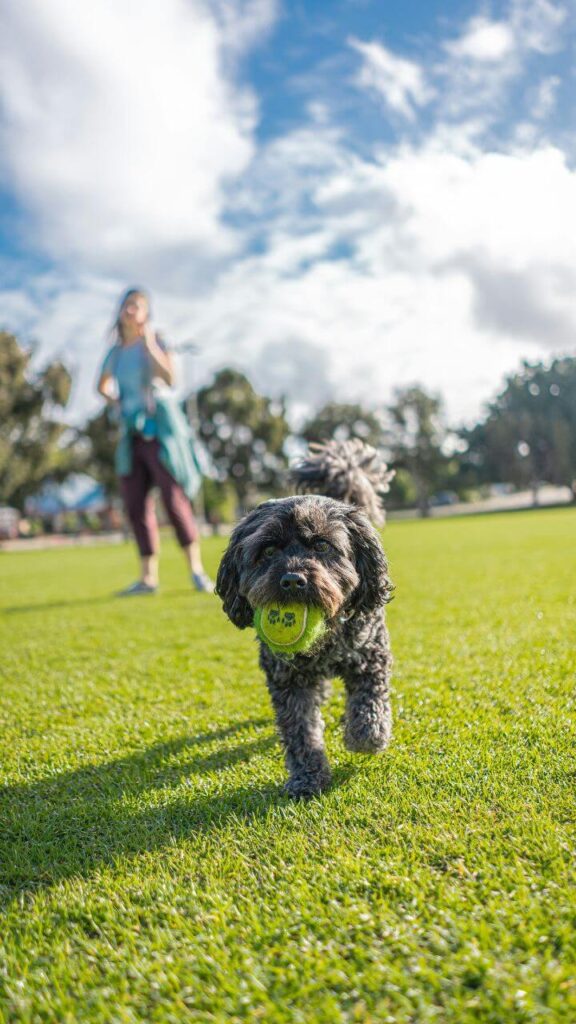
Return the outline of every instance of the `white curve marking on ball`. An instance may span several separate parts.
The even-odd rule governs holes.
[[[266,632],[265,623],[261,627],[264,634],[270,641],[275,646],[279,647],[292,645],[299,642],[305,631],[307,623],[308,611],[308,607],[304,605],[304,613],[302,627],[298,636],[284,642],[275,640]]]

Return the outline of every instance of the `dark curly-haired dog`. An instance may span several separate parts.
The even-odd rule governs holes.
[[[263,503],[243,519],[235,529],[219,569],[216,590],[231,621],[241,629],[253,625],[254,610],[272,602],[313,604],[324,610],[328,629],[312,651],[290,657],[273,654],[265,644],[260,643],[260,664],[264,671],[284,749],[289,776],[285,789],[292,797],[309,797],[328,787],[331,775],[323,744],[324,725],[320,710],[331,677],[340,676],[348,692],[343,732],[347,747],[355,752],[378,753],[386,748],[392,731],[389,692],[391,657],[383,610],[392,590],[386,559],[376,532],[363,509],[321,495],[300,495]]]

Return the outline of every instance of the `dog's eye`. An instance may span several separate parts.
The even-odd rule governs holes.
[[[269,544],[264,547],[261,552],[261,555],[265,557],[271,557],[275,554],[277,550],[277,546],[273,544]]]
[[[331,546],[326,540],[320,539],[316,539],[313,543],[314,550],[320,553],[326,553],[330,550]]]

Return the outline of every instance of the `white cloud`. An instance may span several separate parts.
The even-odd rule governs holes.
[[[509,105],[519,102],[512,88],[522,80],[536,60],[553,54],[567,45],[567,28],[572,24],[568,9],[549,0],[511,0],[497,21],[482,13],[468,19],[453,38],[439,39],[434,46],[428,46],[426,65],[406,60],[393,53],[378,38],[364,43],[353,39],[348,42],[363,56],[362,66],[355,81],[365,89],[379,96],[386,108],[414,125],[425,105],[429,107],[428,116],[435,118],[437,130],[443,121],[447,124],[458,123],[461,132],[469,136],[488,136],[493,129],[510,117]],[[538,140],[540,132],[529,124],[543,118],[552,109],[558,77],[546,73],[550,69],[542,68],[543,83],[537,96],[533,88],[527,90],[527,98],[533,105],[517,138]]]
[[[490,21],[483,17],[478,17],[471,20],[462,36],[456,40],[446,43],[446,50],[454,57],[471,59],[475,61],[490,63],[500,61],[511,53],[515,47],[515,43],[511,28],[507,23]]]
[[[497,123],[511,115],[507,107],[513,85],[521,80],[536,57],[551,54],[562,48],[565,43],[561,30],[569,18],[565,8],[548,0],[513,0],[506,12],[507,16],[496,21],[483,16],[474,16],[466,23],[458,36],[444,42],[443,48],[448,57],[434,67],[439,98],[437,114],[454,119],[480,121],[485,134]],[[522,135],[528,142],[529,134],[526,124],[522,129]]]
[[[298,397],[306,388],[314,359],[324,352],[323,389],[329,379],[336,394],[383,403],[395,385],[418,380],[447,394],[451,415],[466,418],[474,415],[505,372],[514,369],[522,355],[542,355],[566,347],[576,329],[576,314],[572,307],[576,258],[576,178],[557,149],[505,154],[472,151],[465,155],[438,150],[433,140],[419,147],[398,146],[370,162],[351,155],[343,144],[317,131],[313,139],[300,132],[271,146],[263,156],[270,188],[277,169],[276,188],[290,203],[280,209],[263,253],[236,260],[212,291],[186,310],[203,349],[202,369],[230,360],[256,374],[262,384],[282,391],[282,367],[292,351],[294,370],[283,382]],[[314,210],[304,221],[300,212],[304,197]]]
[[[274,24],[279,14],[279,0],[211,0],[210,8],[217,18],[223,32],[223,44],[231,51],[240,54],[263,40]]]
[[[415,116],[415,108],[423,106],[431,100],[433,93],[426,82],[422,68],[414,62],[397,56],[388,49],[380,42],[365,42],[352,38],[349,44],[363,56],[363,62],[356,79],[357,85],[376,93],[390,109],[408,119],[413,120]]]
[[[37,310],[30,296],[24,291],[17,288],[5,288],[0,292],[1,302],[1,310],[0,331],[5,329],[10,330],[11,325],[16,323],[20,325],[24,325],[28,322],[33,322],[37,314]]]
[[[255,0],[245,5],[245,21],[240,4],[220,3],[218,13],[226,23],[221,24],[202,0],[166,0],[161,6],[153,0],[103,0],[87,9],[71,0],[24,0],[7,8],[0,45],[0,67],[4,110],[0,125],[0,169],[5,180],[15,183],[21,203],[33,220],[37,241],[56,259],[81,258],[84,264],[108,270],[139,264],[134,253],[148,254],[158,247],[178,251],[184,246],[227,252],[235,241],[221,223],[224,185],[244,171],[254,154],[255,97],[222,75],[222,54],[227,45],[246,46],[254,33],[272,21],[274,0]]]
[[[534,98],[531,108],[532,117],[538,120],[542,120],[548,117],[552,112],[556,103],[558,90],[561,84],[561,80],[559,76],[553,75],[548,77],[541,81],[535,91]]]
[[[176,342],[193,337],[202,349],[195,361],[195,383],[206,379],[213,368],[231,362],[245,369],[263,387],[290,392],[294,399],[314,401],[310,382],[315,361],[319,367],[318,400],[332,394],[379,403],[386,401],[396,385],[418,381],[446,395],[451,417],[472,418],[506,372],[515,368],[522,356],[536,357],[569,348],[576,329],[573,295],[576,282],[576,175],[557,148],[496,154],[469,146],[465,153],[430,138],[423,145],[390,147],[373,160],[361,159],[327,129],[316,127],[314,132],[299,131],[264,148],[257,168],[265,180],[267,221],[263,251],[236,257],[202,293],[192,296],[183,289],[153,287],[157,321]],[[80,417],[96,404],[92,386],[119,287],[115,280],[83,275],[73,287],[51,281],[36,295],[37,321],[27,321],[44,339],[46,351],[73,356],[81,379],[75,398],[75,414]],[[254,208],[263,186],[260,177],[252,179]]]
[[[511,22],[512,30],[517,35],[520,46],[527,50],[546,55],[554,53],[562,47],[563,43],[562,30],[568,20],[568,5],[557,3],[552,3],[547,0],[515,0],[512,6]]]
[[[522,357],[567,349],[576,333],[576,313],[573,308],[576,258],[576,173],[568,167],[562,153],[553,147],[523,152],[447,151],[432,139],[418,147],[399,146],[381,153],[378,160],[364,161],[347,153],[342,144],[332,141],[333,159],[328,163],[318,133],[308,150],[301,132],[291,147],[287,138],[282,144],[283,174],[277,186],[283,193],[292,169],[291,193],[292,215],[284,208],[281,215],[283,233],[270,234],[267,252],[237,262],[199,309],[200,333],[244,366],[257,366],[260,377],[267,377],[261,354],[296,340],[323,349],[337,393],[383,402],[395,384],[418,380],[447,394],[452,415],[472,417],[506,371],[511,371]],[[306,219],[309,234],[303,235],[300,214],[302,195],[317,211]],[[267,155],[269,177],[280,157],[272,146]],[[298,163],[290,168],[285,154],[297,151]],[[268,383],[278,385],[273,365],[268,372]],[[344,255],[332,258],[338,246]]]
[[[418,240],[417,252],[422,259],[436,265],[457,254],[479,249],[496,265],[520,270],[536,262],[565,263],[568,267],[576,265],[576,172],[569,169],[561,151],[551,146],[534,151],[513,153],[485,152],[479,149],[468,157],[437,149],[432,140],[422,147],[401,150],[387,161],[384,182],[407,215],[405,232]]]
[[[517,0],[511,5],[508,19],[497,21],[481,16],[471,17],[459,38],[445,42],[445,49],[454,58],[490,64],[504,61],[518,53],[533,51],[544,54],[553,53],[561,44],[560,30],[567,17],[565,8],[561,5],[551,3],[547,0]]]
[[[222,73],[221,55],[233,48],[233,58],[271,22],[273,4],[212,4],[209,13],[198,1],[168,0],[160,15],[150,0],[137,7],[143,18],[135,40],[152,52],[151,34],[157,27],[162,89],[118,67],[118,41],[107,47],[110,25],[127,34],[123,11],[102,0],[90,33],[78,26],[75,7],[62,0],[43,8],[38,0],[25,0],[22,6],[38,15],[17,26],[20,8],[9,17],[31,53],[39,36],[38,79],[8,51],[10,120],[2,128],[8,144],[3,168],[18,184],[53,251],[76,256],[76,267],[31,282],[27,291],[11,290],[0,308],[14,327],[42,338],[44,354],[62,354],[78,368],[74,413],[80,418],[97,405],[92,386],[118,293],[138,273],[153,290],[156,320],[176,343],[193,336],[202,350],[194,362],[196,385],[216,367],[231,362],[246,369],[258,384],[309,402],[333,395],[384,403],[395,386],[416,381],[445,393],[452,417],[470,419],[521,358],[568,350],[575,335],[576,175],[563,152],[528,122],[496,149],[483,132],[507,82],[521,74],[528,46],[540,53],[557,44],[559,9],[540,1],[513,5],[503,26],[524,26],[505,56],[505,32],[476,40],[476,55],[451,54],[443,70],[426,70],[372,43],[353,43],[373,77],[363,85],[378,90],[387,107],[410,121],[431,98],[430,76],[455,94],[454,121],[443,120],[448,105],[437,97],[436,122],[416,143],[401,138],[368,156],[355,149],[343,127],[332,124],[330,107],[311,92],[305,124],[264,144],[254,140],[255,99],[248,94],[232,95],[231,72]],[[111,140],[124,138],[129,167],[108,161]],[[547,76],[533,105],[551,103],[558,76]],[[241,228],[223,229],[222,212],[234,215]],[[189,134],[185,111],[193,106],[194,130]],[[125,236],[122,244],[109,233],[119,223]],[[244,33],[233,19],[250,14]],[[62,66],[66,88],[59,90],[57,69]],[[470,21],[458,38],[471,39]],[[49,25],[55,39],[49,46],[44,37]],[[472,107],[462,102],[468,88]]]

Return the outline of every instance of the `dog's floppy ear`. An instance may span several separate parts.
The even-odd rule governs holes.
[[[253,611],[248,602],[239,592],[240,578],[240,566],[242,554],[242,523],[234,531],[227,549],[224,554],[218,570],[215,590],[222,600],[224,610],[234,625],[241,629],[251,626],[253,622]]]
[[[393,586],[388,574],[388,564],[377,533],[365,513],[357,508],[351,507],[347,510],[348,528],[352,541],[356,568],[360,581],[354,593],[353,604],[355,611],[370,612],[390,601],[392,596]]]

